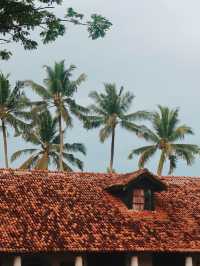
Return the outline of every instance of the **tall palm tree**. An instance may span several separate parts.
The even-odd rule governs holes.
[[[113,169],[114,156],[115,142],[115,134],[117,126],[121,126],[121,127],[138,134],[141,130],[143,128],[134,123],[137,120],[144,119],[148,119],[150,115],[147,111],[139,111],[132,113],[127,114],[131,107],[134,97],[134,95],[129,92],[125,92],[122,86],[118,92],[115,84],[105,83],[104,85],[105,93],[99,93],[93,90],[88,96],[95,102],[89,107],[93,115],[88,115],[84,122],[84,126],[88,129],[101,127],[100,134],[99,132],[100,141],[103,142],[109,137],[111,136],[111,141],[110,164],[109,169],[112,173]]]
[[[18,82],[14,88],[12,90],[11,85],[9,81],[9,75],[5,75],[2,73],[0,73],[0,115],[1,127],[3,135],[5,165],[7,169],[9,167],[8,156],[7,132],[7,127],[10,127],[14,129],[16,134],[19,134],[19,130],[22,129],[22,130],[27,129],[28,125],[24,122],[22,118],[26,118],[28,115],[28,111],[27,114],[25,110],[27,107],[29,102],[25,95],[22,91],[22,84]]]
[[[31,86],[32,89],[43,99],[43,103],[49,107],[55,107],[59,125],[60,147],[60,154],[59,158],[60,164],[60,170],[63,171],[63,151],[64,147],[63,128],[62,121],[64,121],[67,127],[72,127],[72,114],[80,119],[83,113],[87,113],[88,110],[82,106],[76,103],[75,98],[74,100],[74,95],[78,88],[81,83],[86,79],[86,75],[82,74],[75,80],[71,80],[72,73],[76,67],[72,65],[67,69],[65,69],[64,61],[59,62],[55,64],[53,68],[49,67],[50,66],[45,66],[47,76],[44,80],[45,87],[42,86],[32,81],[26,81],[25,84]]]
[[[154,112],[151,120],[152,126],[152,130],[147,128],[144,132],[143,137],[148,141],[153,144],[146,146],[133,150],[129,155],[130,160],[134,155],[140,155],[139,163],[138,164],[140,168],[143,168],[144,166],[157,151],[161,152],[157,171],[158,175],[161,175],[163,170],[164,164],[169,159],[170,165],[169,174],[172,174],[177,164],[177,160],[180,159],[186,161],[187,165],[191,165],[195,159],[195,155],[199,154],[199,148],[197,145],[181,143],[186,135],[192,135],[193,133],[192,129],[189,126],[180,124],[179,117],[178,119],[179,112],[178,108],[170,110],[168,107],[158,106],[159,110],[158,112]]]
[[[14,153],[11,157],[12,162],[19,158],[20,156],[25,155],[30,155],[20,167],[22,169],[29,169],[33,168],[38,169],[47,169],[52,164],[56,165],[56,168],[59,169],[59,162],[60,140],[59,136],[57,133],[57,118],[53,119],[49,111],[46,110],[34,117],[33,128],[30,132],[23,135],[24,139],[37,147],[20,150]],[[74,144],[65,143],[63,146],[63,159],[62,163],[64,171],[72,171],[70,164],[76,167],[81,170],[83,170],[83,162],[77,158],[72,154],[75,152],[79,152],[85,155],[86,151],[84,145],[80,143],[72,143]]]

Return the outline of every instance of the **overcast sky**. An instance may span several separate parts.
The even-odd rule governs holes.
[[[20,46],[11,46],[15,56],[7,62],[0,62],[0,68],[3,72],[10,73],[12,81],[28,79],[32,79],[37,82],[41,82],[45,76],[43,65],[53,65],[55,61],[66,60],[66,65],[73,63],[78,67],[76,75],[85,72],[88,77],[87,81],[82,85],[78,94],[78,101],[85,105],[89,103],[87,95],[92,90],[103,90],[103,82],[114,82],[119,86],[123,85],[128,90],[136,95],[132,112],[141,109],[154,110],[158,104],[174,107],[180,107],[180,117],[183,123],[190,125],[194,130],[195,136],[185,139],[186,142],[200,144],[200,129],[199,116],[200,108],[199,104],[200,98],[200,4],[200,0],[124,0],[64,0],[64,5],[56,11],[62,15],[65,8],[71,6],[86,14],[99,13],[110,19],[113,24],[112,30],[104,39],[95,41],[88,39],[87,33],[83,28],[77,27],[70,28],[65,36],[49,46],[40,46],[38,50],[31,52],[24,51]],[[110,139],[104,144],[100,144],[98,138],[98,131],[86,131],[76,123],[74,129],[67,133],[66,140],[86,143],[88,155],[85,159],[85,171],[104,171],[109,163]],[[131,149],[139,147],[145,143],[122,129],[118,129],[116,143],[115,170],[122,172],[134,171],[137,167],[137,157],[132,161],[126,159]],[[179,163],[175,175],[200,175],[200,159],[198,158],[192,167],[188,167],[183,163]],[[9,154],[20,148],[30,146],[19,139],[13,138],[11,134],[9,141]],[[155,171],[157,167],[157,156],[147,165],[150,170]],[[0,166],[4,166],[2,152],[0,152]],[[19,161],[12,166],[17,167],[21,161]],[[0,139],[0,148],[3,149],[2,143]]]

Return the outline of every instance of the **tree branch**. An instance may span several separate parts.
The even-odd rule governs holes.
[[[46,6],[44,7],[40,7],[33,10],[39,11],[38,10],[50,9],[54,9],[56,7]]]
[[[0,41],[5,41],[3,42],[9,43],[10,41],[11,40],[7,39],[0,38]]]

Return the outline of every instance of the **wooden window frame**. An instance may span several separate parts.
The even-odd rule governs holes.
[[[132,203],[132,209],[136,211],[146,211],[144,210],[153,211],[154,209],[154,195],[152,190],[151,189],[139,188],[135,188],[134,190],[133,188]]]

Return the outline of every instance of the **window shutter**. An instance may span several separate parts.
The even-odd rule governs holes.
[[[142,189],[134,189],[133,194],[133,210],[136,210],[141,211],[139,210],[144,210],[145,203],[145,199],[144,190]]]

